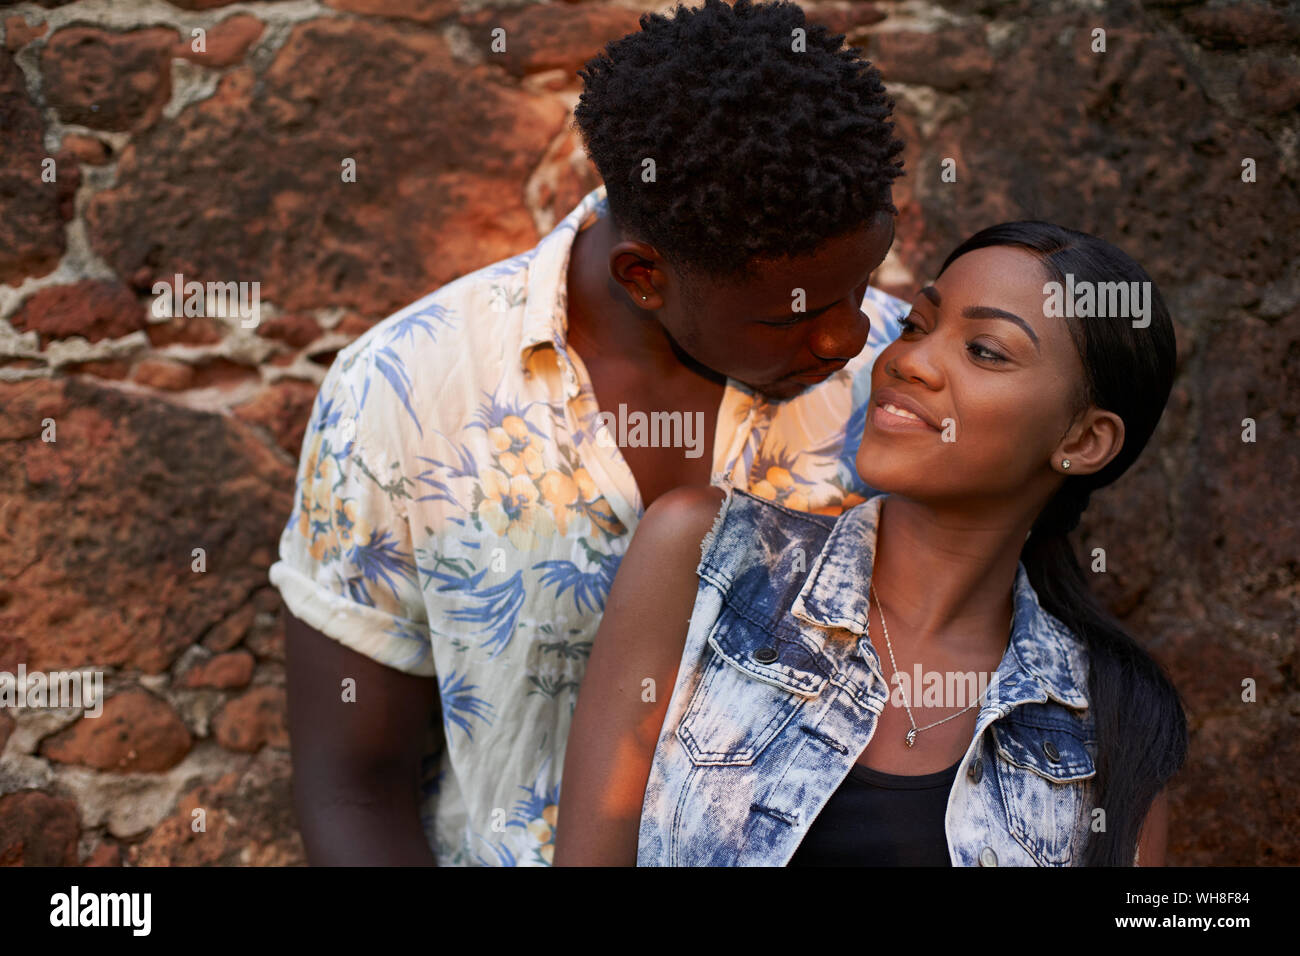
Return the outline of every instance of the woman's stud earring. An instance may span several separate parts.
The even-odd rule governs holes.
[[[1069,469],[1071,464],[1069,459],[1063,459],[1061,463],[1062,469],[1067,470]]]
[[[648,298],[644,295],[641,296],[641,297],[643,301],[646,301],[647,299]]]

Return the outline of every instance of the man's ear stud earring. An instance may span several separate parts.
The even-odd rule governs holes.
[[[643,301],[646,301],[647,299],[648,298],[644,295],[641,296],[641,297]]]
[[[1063,459],[1061,463],[1062,469],[1067,470],[1069,469],[1071,464],[1069,459]]]

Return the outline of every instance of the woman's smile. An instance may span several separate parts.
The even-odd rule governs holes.
[[[873,396],[870,411],[870,421],[874,427],[889,431],[918,431],[936,432],[940,430],[937,424],[931,421],[932,415],[926,411],[916,402],[898,394],[891,389],[881,389]]]

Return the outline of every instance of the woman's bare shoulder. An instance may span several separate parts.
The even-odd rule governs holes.
[[[654,539],[654,544],[688,556],[693,553],[697,562],[699,545],[714,525],[726,496],[726,490],[710,485],[691,485],[675,488],[661,495],[650,504],[637,527],[634,539]]]

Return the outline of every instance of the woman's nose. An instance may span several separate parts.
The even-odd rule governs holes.
[[[937,362],[931,338],[927,336],[923,341],[906,343],[898,340],[890,347],[893,352],[886,365],[886,372],[901,380],[918,383],[932,389],[939,387],[942,380],[942,372]]]

